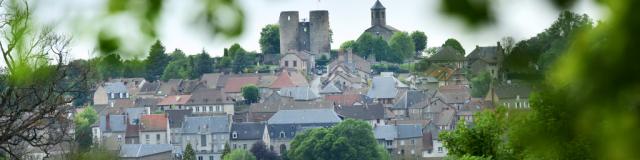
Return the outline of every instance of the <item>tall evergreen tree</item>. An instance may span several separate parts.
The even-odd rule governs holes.
[[[152,45],[150,50],[149,55],[145,61],[146,67],[147,72],[146,73],[145,79],[148,81],[154,81],[159,79],[163,73],[169,61],[168,55],[165,52],[165,48],[159,40],[154,44]]]
[[[189,142],[186,147],[183,155],[182,160],[196,160],[195,153],[195,151],[193,149],[191,144]]]
[[[194,69],[194,74],[196,74],[192,77],[195,78],[200,77],[202,74],[209,73],[213,72],[213,61],[212,59],[207,52],[203,50],[201,53],[195,56],[194,57],[193,61]]]

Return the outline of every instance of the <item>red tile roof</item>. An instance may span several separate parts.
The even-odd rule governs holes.
[[[223,90],[224,90],[225,93],[236,93],[241,92],[242,87],[246,86],[247,85],[257,85],[259,80],[259,77],[257,76],[247,76],[245,77],[232,77],[228,78]]]
[[[293,82],[291,78],[291,77],[287,71],[283,71],[282,73],[281,71],[275,81],[271,84],[269,88],[275,89],[279,89],[287,87],[294,87],[296,86]]]
[[[186,104],[189,100],[191,96],[192,95],[174,95],[172,96],[168,96],[163,99],[157,104],[158,106],[175,105],[182,105]]]
[[[163,114],[152,114],[148,115],[142,115],[141,120],[141,124],[142,126],[140,130],[143,131],[165,131],[167,130],[168,122],[168,118]]]
[[[359,101],[360,101],[361,95],[357,94],[343,94],[339,95],[327,95],[325,96],[325,100],[329,102],[334,103],[337,105],[346,106],[351,106],[355,103]]]

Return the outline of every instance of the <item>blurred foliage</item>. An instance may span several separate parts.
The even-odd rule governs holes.
[[[640,34],[640,21],[636,7],[640,5],[640,1],[630,0],[606,0],[598,2],[610,11],[607,17],[591,30],[578,26],[582,24],[592,25],[587,16],[571,14],[564,12],[552,27],[531,40],[519,42],[510,56],[511,63],[523,65],[527,67],[533,64],[541,65],[545,75],[544,81],[537,84],[537,93],[530,96],[531,110],[512,114],[508,130],[508,143],[511,148],[508,152],[515,159],[636,159],[640,155],[637,151],[640,146],[640,138],[636,134],[640,129],[640,74],[640,66],[636,62],[640,57],[635,48],[640,45],[636,39]],[[573,6],[575,0],[552,0],[559,9],[566,9]],[[466,8],[455,10],[456,14],[465,13]],[[540,44],[530,44],[529,41],[544,41]],[[547,53],[546,57],[531,55]],[[470,15],[465,17],[472,20],[476,16]],[[543,50],[532,51],[528,48]],[[563,23],[565,18],[570,19]]]
[[[459,120],[454,130],[450,131],[442,131],[439,136],[448,152],[448,154],[460,157],[465,156],[471,156],[495,158],[500,159],[499,154],[500,144],[502,144],[502,137],[505,130],[504,123],[506,110],[504,108],[500,108],[495,111],[486,110],[478,112],[474,115],[473,122],[468,122],[464,120]]]
[[[280,50],[280,48],[279,25],[275,24],[268,24],[261,30],[259,42],[262,54],[279,54]]]
[[[471,26],[478,26],[482,24],[493,22],[495,21],[495,16],[493,11],[490,6],[492,1],[488,0],[441,0],[441,11],[447,14],[460,18],[467,24]]]
[[[87,151],[79,151],[77,150],[67,154],[66,157],[62,157],[65,159],[72,160],[85,160],[89,159],[96,160],[110,160],[119,159],[118,153],[111,151],[106,148],[99,146],[101,147],[89,148],[88,147]]]

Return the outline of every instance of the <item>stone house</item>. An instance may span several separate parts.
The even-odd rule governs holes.
[[[444,146],[443,142],[439,139],[439,135],[440,131],[436,126],[431,123],[425,127],[425,131],[423,133],[423,150],[422,157],[426,159],[442,159],[447,156],[448,151],[447,150]]]
[[[268,143],[268,134],[264,133],[268,133],[266,123],[262,122],[244,122],[238,123],[234,122],[232,125],[230,134],[231,140],[230,146],[233,149],[239,149],[250,150],[253,144],[257,143],[257,142],[261,141],[266,144]]]
[[[401,86],[406,86],[392,76],[377,76],[373,78],[371,87],[367,93],[367,97],[374,99],[374,102],[385,104],[392,104],[395,102],[398,95],[398,94],[402,92],[398,89],[403,87]]]
[[[125,137],[128,121],[126,115],[115,115],[108,114],[104,115],[100,115],[98,122],[98,126],[92,127],[92,131],[93,139],[94,143],[103,145],[110,150],[115,150],[119,149],[122,144],[125,144]]]
[[[93,99],[94,105],[110,105],[111,102],[115,100],[122,99],[129,99],[130,95],[128,88],[121,82],[116,82],[112,83],[108,82],[99,86],[94,93],[94,95]]]
[[[191,97],[191,95],[170,95],[172,96],[167,96],[164,98],[159,102],[158,103],[155,108],[151,108],[149,109],[153,112],[158,111],[162,111],[174,109],[187,109],[186,105],[189,101]]]
[[[280,68],[285,69],[294,69],[298,71],[303,73],[310,74],[313,70],[315,67],[315,61],[313,57],[307,53],[303,52],[290,52],[283,55],[280,60]]]
[[[451,67],[455,70],[457,70],[463,68],[465,64],[465,60],[464,53],[461,53],[457,50],[449,46],[443,46],[445,47],[440,47],[436,53],[427,59],[431,64],[435,65]]]
[[[522,109],[526,109],[530,107],[529,96],[532,91],[531,85],[523,83],[512,83],[509,81],[504,84],[500,84],[490,88],[488,92],[485,97],[485,101],[488,101],[495,105],[502,105],[508,108]]]
[[[361,120],[368,122],[372,126],[385,125],[387,120],[384,116],[385,108],[380,104],[369,104],[363,103],[365,104],[360,104],[348,106],[344,106],[338,105],[334,106],[335,111],[341,119],[351,118]]]
[[[226,143],[230,143],[230,132],[231,124],[229,116],[202,116],[198,117],[186,117],[184,121],[181,135],[182,141],[182,146],[186,147],[188,143],[192,146],[196,154],[197,159],[207,159],[220,160]]]
[[[170,143],[175,146],[179,148],[181,148],[182,140],[181,136],[182,128],[183,123],[186,117],[188,117],[192,116],[192,110],[184,109],[182,110],[165,110],[168,119],[170,132],[169,131],[170,137]]]
[[[140,140],[139,140],[141,144],[170,144],[170,130],[168,120],[166,114],[150,114],[148,115],[142,115],[141,119],[139,136]]]
[[[184,105],[187,109],[191,109],[194,114],[213,114],[234,115],[234,103],[231,97],[228,97],[225,93],[220,90],[216,89],[200,89],[193,92],[192,93],[188,101]]]
[[[418,124],[397,124],[393,125],[387,125],[375,126],[373,130],[374,136],[380,145],[381,145],[390,153],[392,157],[399,158],[403,158],[422,157],[423,146],[422,133],[422,126]]]
[[[475,75],[479,74],[482,72],[488,72],[492,78],[498,78],[500,67],[504,59],[504,52],[499,42],[497,42],[497,46],[493,46],[483,47],[477,46],[466,58],[468,68],[471,73]]]

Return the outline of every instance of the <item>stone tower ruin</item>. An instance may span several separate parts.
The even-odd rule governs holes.
[[[310,12],[309,17],[309,21],[300,21],[298,11],[284,11],[280,13],[279,21],[280,29],[280,50],[281,54],[296,52],[305,51],[317,58],[321,55],[329,56],[330,48],[330,37],[329,14],[327,10],[315,10]]]

